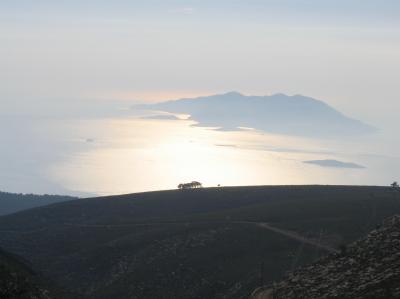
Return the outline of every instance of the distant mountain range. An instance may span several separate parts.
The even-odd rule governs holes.
[[[376,130],[372,126],[346,116],[320,100],[300,95],[289,96],[284,94],[277,94],[269,96],[247,96],[234,91],[229,93],[193,98],[187,98],[152,104],[138,105],[133,108],[163,111],[173,113],[189,114],[191,120],[198,122],[197,126],[214,127],[220,130],[237,130],[242,127],[252,128],[272,133],[314,137],[328,137],[351,136],[370,133]]]
[[[22,194],[17,194],[5,192],[0,192],[0,216],[13,213],[24,210],[32,208],[51,204],[65,201],[77,199],[76,197],[65,196],[53,195],[44,195]]]

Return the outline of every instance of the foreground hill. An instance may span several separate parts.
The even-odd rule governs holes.
[[[29,260],[45,277],[54,279],[58,284],[86,298],[247,298],[251,291],[260,284],[260,279],[267,283],[281,279],[285,272],[310,262],[329,252],[334,252],[340,244],[353,241],[372,229],[386,217],[400,212],[400,193],[383,187],[305,186],[261,186],[257,187],[239,187],[165,191],[76,200],[33,209],[11,215],[0,217],[0,246]],[[264,269],[262,278],[260,274],[261,263]]]
[[[294,271],[284,280],[264,289],[259,289],[252,297],[256,299],[295,299],[299,298],[318,299],[326,298],[379,299],[400,298],[400,216],[394,216],[386,220],[381,228],[374,230],[366,237],[355,242],[343,249],[342,253],[330,255],[311,265]]]
[[[368,125],[344,115],[325,103],[316,99],[300,95],[289,96],[284,94],[277,94],[269,96],[245,96],[235,91],[223,94],[202,97],[174,100],[155,104],[141,105],[138,108],[177,113],[189,114],[191,119],[198,122],[200,126],[215,127],[225,130],[236,130],[240,127],[248,127],[273,133],[317,137],[330,137],[363,134],[373,132],[375,129]],[[165,115],[159,115],[155,118],[166,117]]]
[[[0,192],[0,216],[13,213],[24,210],[32,208],[46,205],[54,203],[58,203],[64,201],[76,199],[77,198],[67,196],[49,195],[44,195],[22,194],[17,194],[5,192]]]
[[[22,260],[15,256],[0,249],[0,298],[7,299],[49,299],[49,292],[45,289],[43,287],[39,281],[40,280],[35,274]]]

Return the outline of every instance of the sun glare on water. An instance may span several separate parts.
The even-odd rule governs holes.
[[[241,148],[241,146],[250,142],[248,133],[228,133],[190,126],[191,121],[168,121],[133,119],[127,120],[109,120],[101,124],[93,123],[80,124],[80,131],[91,132],[90,127],[96,127],[101,133],[83,151],[73,154],[67,159],[52,166],[49,170],[50,175],[56,182],[61,183],[68,189],[91,193],[104,194],[111,194],[175,188],[179,183],[195,180],[202,182],[206,186],[257,184],[267,184],[280,182],[282,160],[276,159],[279,154],[270,154],[252,149]]]
[[[302,163],[306,160],[327,158],[332,147],[328,144],[320,144],[311,140],[263,133],[252,130],[226,132],[193,126],[195,122],[188,120],[161,120],[134,118],[116,118],[78,122],[69,126],[68,130],[78,135],[71,137],[80,149],[72,152],[49,166],[47,170],[48,179],[68,190],[105,195],[177,188],[177,184],[197,180],[207,187],[217,186],[287,184],[356,184],[367,180],[376,181],[376,174],[380,172],[372,167],[366,170],[328,169]],[[374,161],[365,161],[366,165],[373,166]],[[355,157],[346,157],[351,160]]]

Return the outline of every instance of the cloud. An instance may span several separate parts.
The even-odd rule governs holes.
[[[364,166],[354,163],[349,162],[345,162],[334,160],[326,159],[328,160],[317,160],[303,161],[303,163],[312,164],[324,167],[344,168],[349,168],[360,169],[365,168]]]

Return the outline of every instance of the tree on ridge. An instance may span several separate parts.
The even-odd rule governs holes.
[[[203,185],[199,182],[197,181],[193,181],[189,183],[181,183],[178,185],[178,189],[184,190],[187,189],[201,188],[202,186]]]

